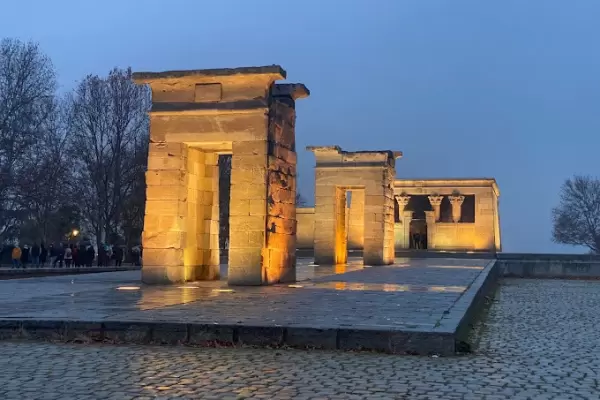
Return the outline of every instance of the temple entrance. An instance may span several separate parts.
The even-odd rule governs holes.
[[[427,250],[427,224],[425,219],[413,219],[410,224],[410,244],[409,248],[415,250]]]
[[[364,240],[364,202],[365,196],[363,188],[336,187],[335,208],[335,253],[334,264],[346,264],[350,251],[362,250],[362,244]]]
[[[394,262],[394,247],[393,180],[395,176],[395,161],[401,154],[397,152],[387,151],[378,151],[344,152],[337,146],[312,147],[306,148],[313,152],[316,158],[315,179],[314,245],[315,263],[322,265],[343,264],[347,262],[348,248],[363,248],[363,263],[373,265],[388,265]]]

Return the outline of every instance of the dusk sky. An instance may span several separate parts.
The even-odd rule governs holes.
[[[69,90],[88,73],[105,74],[113,67],[132,67],[134,71],[152,71],[249,66],[280,64],[288,73],[288,81],[305,83],[312,96],[297,103],[297,139],[301,193],[312,202],[314,156],[303,149],[308,145],[338,145],[347,150],[403,150],[405,157],[397,162],[398,178],[495,177],[499,185],[503,251],[520,252],[559,252],[584,250],[551,243],[551,208],[556,205],[561,182],[574,174],[597,175],[600,168],[597,156],[600,140],[600,50],[599,0],[504,0],[500,1],[462,0],[305,0],[296,2],[277,0],[150,0],[140,1],[22,0],[2,2],[0,36],[37,41],[55,63],[62,91]]]

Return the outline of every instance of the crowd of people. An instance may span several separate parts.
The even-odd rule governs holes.
[[[11,252],[12,268],[24,268],[31,267],[35,268],[50,267],[56,268],[91,267],[95,265],[99,267],[116,266],[121,266],[125,258],[125,247],[103,244],[96,250],[93,245],[84,243],[75,243],[65,244],[61,243],[57,245],[50,244],[47,248],[43,242],[39,244],[34,243],[31,247],[25,243],[22,247],[18,245],[13,246]],[[131,261],[134,265],[141,266],[141,261],[142,251],[140,246],[135,246],[130,251]]]

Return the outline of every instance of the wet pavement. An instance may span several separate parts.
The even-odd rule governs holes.
[[[352,400],[356,399],[461,400],[537,400],[598,399],[600,395],[600,336],[596,334],[600,319],[597,309],[600,298],[600,282],[508,279],[501,284],[487,317],[474,332],[475,342],[480,344],[473,355],[449,357],[410,357],[365,353],[238,348],[209,348],[58,344],[39,342],[0,342],[0,398],[4,400],[39,399],[232,399]]]
[[[373,267],[363,265],[361,260],[352,260],[348,265],[334,266],[316,266],[309,260],[300,260],[298,267],[298,284],[263,287],[228,287],[225,281],[199,282],[169,286],[145,286],[140,283],[140,271],[23,279],[0,282],[0,319],[17,319],[103,321],[137,321],[236,324],[251,324],[265,326],[306,326],[324,328],[348,327],[365,328],[383,328],[422,331],[428,331],[439,325],[441,319],[460,319],[464,311],[450,312],[452,307],[482,271],[489,260],[425,259],[398,259],[394,265]]]

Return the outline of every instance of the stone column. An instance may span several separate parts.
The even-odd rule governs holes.
[[[395,198],[398,204],[399,216],[400,221],[402,221],[403,217],[403,213],[410,199],[410,196],[406,195],[397,195],[399,196],[395,196]]]
[[[365,189],[365,216],[365,236],[363,252],[363,259],[365,264],[376,265],[385,265],[392,264],[395,259],[394,232],[394,205],[393,182],[395,175],[395,160],[392,156],[386,160],[383,172],[383,180],[378,182],[374,179],[370,179]],[[368,172],[375,176],[381,176],[381,172],[376,170]]]
[[[441,204],[443,197],[444,196],[438,195],[429,195],[428,198],[433,209],[435,221],[439,221],[440,219],[441,208]]]
[[[337,188],[336,191],[335,218],[335,257],[334,264],[343,264],[347,263],[347,239],[348,235],[347,228],[347,217],[346,213],[348,212],[347,201],[347,192],[345,188]]]
[[[196,223],[195,209],[189,210],[188,190],[195,191],[195,178],[187,172],[188,148],[184,143],[149,143],[148,170],[146,174],[146,204],[142,239],[144,250],[144,267],[142,271],[142,279],[144,283],[151,284],[170,282],[183,282],[195,279],[196,260],[187,264],[184,263],[184,251],[189,227],[186,221],[192,221]]]
[[[457,223],[460,221],[461,217],[461,211],[462,213],[461,207],[464,201],[465,197],[460,195],[453,195],[448,197],[452,207],[452,216],[453,222]]]
[[[426,220],[427,228],[427,249],[435,249],[436,247],[435,239],[436,235],[436,220],[435,211],[425,211]]]
[[[230,203],[230,217],[229,258],[228,283],[235,285],[259,285],[263,283],[265,272],[263,268],[262,251],[266,247],[267,203],[267,162],[268,142],[266,141],[246,142],[234,142],[232,156]]]
[[[403,247],[405,249],[409,249],[410,247],[410,227],[414,212],[410,211],[403,211],[400,217],[401,220],[403,225],[404,240]]]

